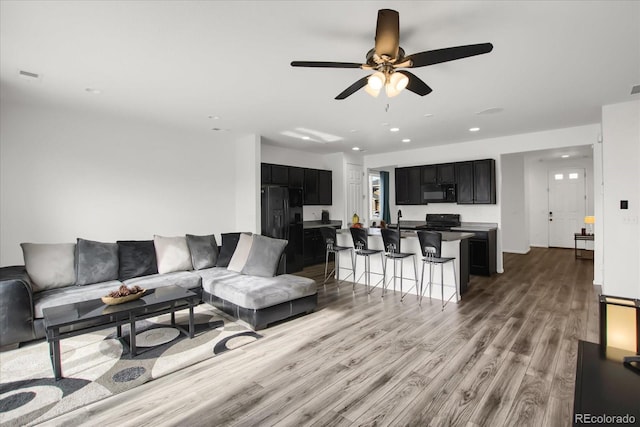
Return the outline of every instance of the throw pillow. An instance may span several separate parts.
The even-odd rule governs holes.
[[[247,260],[242,271],[243,274],[265,277],[273,277],[276,273],[280,259],[289,241],[258,235],[253,235],[253,243]]]
[[[235,250],[238,243],[239,239],[241,233],[221,233],[222,241],[222,245],[217,259],[216,266],[221,267],[227,267]]]
[[[75,259],[76,265],[77,285],[84,285],[114,280],[118,279],[119,266],[118,253],[118,245],[115,243],[105,243],[78,238],[76,246],[76,255]]]
[[[47,244],[25,243],[21,243],[26,270],[32,282],[33,288],[35,292],[73,285],[76,279],[74,264],[75,243]]]
[[[123,281],[135,277],[150,275],[158,273],[154,243],[151,239],[146,241],[117,241],[119,256],[119,271],[118,280]]]
[[[218,258],[218,249],[216,240],[214,235],[198,236],[187,234],[186,237],[187,243],[191,256],[192,265],[195,270],[199,270],[215,266]]]
[[[240,234],[238,243],[231,259],[228,265],[227,269],[232,271],[241,272],[248,258],[252,245],[253,239],[251,235],[245,234]]]
[[[157,263],[158,273],[162,274],[171,272],[192,270],[193,268],[190,253],[185,236],[167,237],[154,235],[154,241]]]

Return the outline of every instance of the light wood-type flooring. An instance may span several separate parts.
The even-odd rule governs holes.
[[[504,255],[504,272],[490,278],[471,276],[471,287],[460,304],[450,304],[441,312],[440,301],[425,299],[420,307],[414,296],[408,296],[403,304],[393,291],[381,298],[379,290],[369,296],[359,284],[354,294],[350,283],[337,288],[334,282],[319,288],[318,311],[262,330],[264,339],[57,418],[52,424],[62,425],[175,426],[304,426],[390,425],[521,426],[571,426],[578,339],[598,342],[597,292],[593,285],[593,261],[574,259],[573,250],[533,248],[527,255],[508,254]],[[322,282],[323,266],[314,266],[301,273]]]

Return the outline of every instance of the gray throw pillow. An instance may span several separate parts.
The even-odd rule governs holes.
[[[154,235],[154,244],[156,255],[158,273],[162,274],[179,271],[187,271],[193,269],[190,253],[185,236],[167,237]]]
[[[264,277],[273,277],[276,273],[280,258],[288,243],[288,240],[277,239],[253,234],[253,242],[247,260],[242,270],[242,274]]]
[[[187,234],[186,236],[188,248],[189,248],[192,262],[194,270],[199,270],[207,268],[214,267],[216,264],[218,256],[218,249],[215,235],[199,236]]]
[[[76,272],[77,276],[76,285],[82,285],[91,284],[113,280],[117,280],[119,270],[118,247],[117,243],[105,243],[78,238],[76,246]]]
[[[74,262],[75,243],[47,244],[21,243],[26,269],[33,285],[34,292],[74,285],[76,278]]]
[[[241,273],[245,265],[248,258],[253,241],[252,235],[245,234],[240,234],[238,243],[231,259],[227,267],[228,270],[237,272]]]

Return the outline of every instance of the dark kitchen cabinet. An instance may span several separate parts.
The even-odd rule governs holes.
[[[396,205],[418,205],[423,203],[421,191],[421,166],[414,166],[416,167],[396,168],[395,171],[395,183]]]
[[[290,188],[304,188],[304,168],[296,167],[289,167],[289,180],[288,184]]]
[[[486,159],[482,160],[455,163],[455,169],[457,188],[457,204],[496,204],[495,167],[495,159]]]
[[[447,164],[441,164],[437,165],[437,183],[442,184],[455,184],[456,182],[455,167],[455,163],[449,163]]]
[[[318,181],[318,170],[314,169],[304,169],[304,205],[318,205],[319,196]]]
[[[474,189],[473,180],[474,176],[473,167],[473,162],[460,162],[455,164],[456,177],[457,189],[456,187],[457,203],[460,204],[474,204]]]
[[[266,185],[271,183],[271,165],[263,163],[261,165],[261,184]]]
[[[469,273],[475,275],[490,276],[497,272],[496,258],[497,260],[496,234],[496,230],[483,231],[467,230],[461,229],[460,231],[470,232],[476,235],[469,239]]]
[[[304,205],[332,205],[332,171],[328,170],[306,169],[304,171]]]
[[[422,184],[456,184],[455,163],[448,163],[446,164],[426,165],[422,166],[421,175],[422,173]]]
[[[318,170],[318,205],[332,205],[332,171],[328,170]]]
[[[289,167],[287,166],[261,163],[261,183],[265,185],[277,185],[288,186],[289,182]]]
[[[324,263],[326,247],[319,229],[317,228],[313,228],[309,229],[305,229],[304,232],[303,251],[304,257],[304,266],[306,267],[311,265],[315,265],[320,263]]]
[[[474,161],[474,203],[479,204],[495,204],[496,202],[495,167],[495,160],[491,159]]]

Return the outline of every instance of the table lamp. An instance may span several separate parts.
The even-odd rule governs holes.
[[[593,225],[595,222],[595,217],[593,216],[585,216],[584,218],[584,222],[587,226],[587,235],[592,235],[593,233],[593,228],[592,230]]]
[[[626,365],[633,363],[640,363],[640,300],[636,299],[600,295],[599,301],[600,307],[600,340],[601,352],[609,359],[621,361]]]

